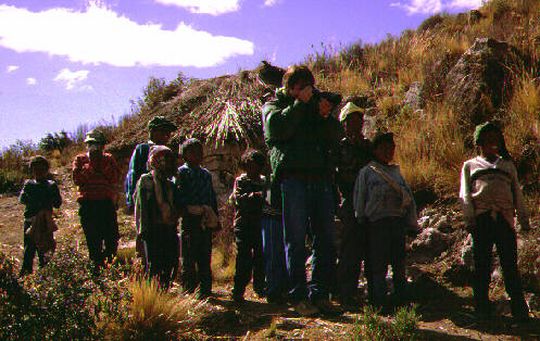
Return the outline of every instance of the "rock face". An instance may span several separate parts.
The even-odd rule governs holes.
[[[447,236],[438,230],[434,228],[425,228],[412,243],[411,246],[412,251],[416,254],[419,262],[427,262],[431,261],[440,254],[447,249],[449,245],[449,241]]]
[[[424,108],[424,100],[422,92],[422,84],[419,82],[413,82],[410,86],[407,92],[405,93],[403,102],[404,106],[408,106],[410,108],[414,111]]]
[[[524,63],[517,51],[506,43],[489,38],[477,38],[473,45],[464,53],[456,64],[450,71],[446,78],[445,99],[454,110],[466,123],[478,124],[492,118],[494,113],[504,104],[504,100],[511,94],[512,86],[511,87],[512,68]]]

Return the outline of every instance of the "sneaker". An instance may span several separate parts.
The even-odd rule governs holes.
[[[331,303],[330,300],[326,299],[319,299],[314,302],[315,307],[320,311],[320,313],[326,316],[338,316],[342,315],[344,311],[338,306]]]
[[[304,300],[294,305],[294,311],[301,316],[306,317],[310,317],[315,315],[319,313],[319,309],[308,301]]]

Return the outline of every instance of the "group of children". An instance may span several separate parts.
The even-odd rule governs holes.
[[[383,307],[387,299],[386,272],[391,264],[395,294],[401,299],[406,299],[407,283],[405,272],[405,237],[419,234],[413,194],[393,161],[396,146],[393,133],[379,133],[370,141],[362,136],[363,110],[352,103],[347,103],[341,111],[339,119],[344,126],[345,136],[338,147],[335,179],[341,198],[337,214],[344,226],[343,240],[338,251],[337,274],[332,283],[343,308],[354,309],[360,305],[357,287],[362,260],[367,281],[369,303]],[[180,154],[185,163],[177,169],[177,154],[163,144],[150,143],[144,153],[146,170],[139,173],[134,190],[130,177],[131,191],[128,195],[128,203],[134,207],[140,252],[149,276],[156,277],[165,289],[176,278],[180,259],[182,287],[189,293],[197,292],[200,298],[211,296],[212,290],[211,257],[213,231],[220,228],[216,196],[209,171],[202,167],[203,145],[198,139],[189,139],[180,146]],[[477,127],[474,137],[480,155],[465,162],[462,168],[460,198],[463,204],[466,227],[472,235],[475,267],[473,289],[475,308],[479,317],[490,317],[491,311],[488,295],[491,269],[492,247],[496,245],[504,275],[506,289],[511,299],[512,315],[518,319],[527,319],[528,313],[517,267],[517,250],[513,216],[517,213],[522,230],[529,230],[529,222],[515,168],[511,159],[503,157],[504,141],[500,128],[491,122]],[[245,172],[236,178],[230,201],[235,206],[234,229],[237,249],[236,268],[232,298],[237,302],[243,302],[246,287],[252,278],[255,293],[273,303],[283,303],[290,288],[290,279],[286,267],[281,207],[268,199],[271,183],[263,175],[267,162],[266,154],[250,149],[242,156],[241,165]],[[118,241],[114,187],[119,177],[118,169],[111,155],[103,152],[104,136],[93,130],[87,136],[88,153],[77,156],[73,168],[74,183],[78,185],[81,223],[86,237],[91,260],[98,266],[115,255]],[[25,182],[19,201],[26,206],[24,214],[24,257],[21,274],[31,273],[35,252],[39,254],[39,265],[43,266],[54,249],[52,209],[60,206],[62,202],[57,184],[48,178],[49,164],[43,156],[36,156],[29,162],[33,178]],[[174,125],[158,116],[148,127],[171,132]],[[181,220],[180,239],[177,233]]]

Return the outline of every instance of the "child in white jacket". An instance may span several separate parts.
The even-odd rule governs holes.
[[[476,314],[481,319],[489,318],[491,314],[489,295],[493,245],[496,246],[504,276],[505,288],[511,299],[511,309],[513,317],[518,320],[524,320],[528,318],[528,308],[524,299],[520,277],[517,267],[517,252],[516,233],[514,229],[514,217],[516,213],[522,230],[530,229],[528,213],[526,209],[515,166],[510,158],[500,156],[506,154],[502,132],[498,126],[490,121],[477,126],[474,135],[475,143],[479,150],[479,155],[465,162],[461,174],[460,199],[462,203],[466,228],[473,236],[474,277],[473,284],[473,292]]]

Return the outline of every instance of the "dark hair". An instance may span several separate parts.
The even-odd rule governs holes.
[[[240,163],[240,167],[245,170],[246,166],[250,163],[253,162],[262,167],[264,167],[266,163],[266,156],[261,152],[257,150],[253,149],[249,149],[242,155]]]
[[[300,84],[304,86],[313,86],[315,83],[315,79],[312,73],[308,67],[304,65],[294,65],[289,67],[283,76],[283,80],[282,82],[286,89],[290,89],[296,85],[296,84]]]
[[[371,142],[371,146],[372,150],[374,150],[380,145],[383,143],[390,143],[395,144],[394,139],[394,134],[390,132],[378,132],[374,137]]]
[[[180,154],[184,155],[186,153],[190,150],[196,148],[201,148],[202,151],[203,146],[200,140],[199,140],[195,138],[190,138],[183,142],[180,147]]]
[[[507,160],[511,160],[512,158],[510,154],[507,149],[504,137],[502,130],[499,125],[495,122],[488,121],[483,124],[477,125],[473,136],[475,144],[477,147],[482,145],[484,142],[484,138],[485,134],[489,132],[493,132],[497,134],[499,141],[499,154],[502,158]]]
[[[39,155],[32,157],[29,162],[29,166],[30,170],[39,165],[45,165],[48,170],[50,167],[49,161],[43,156]]]

